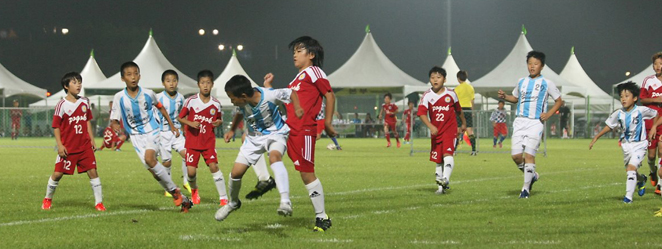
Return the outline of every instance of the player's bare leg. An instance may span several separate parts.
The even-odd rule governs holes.
[[[396,141],[397,148],[400,148],[401,146],[401,144],[399,140],[399,134],[397,130],[398,129],[393,129],[393,133],[395,137]]]
[[[212,162],[208,166],[209,168],[215,183],[217,191],[219,195],[219,202],[220,206],[222,206],[227,205],[228,201],[227,193],[225,185],[224,177],[217,164]]]
[[[183,186],[189,193],[193,193],[192,192],[191,188],[188,182],[187,172],[188,172],[186,164],[186,159],[185,161],[186,155],[186,150],[184,149],[182,149],[179,153],[182,159],[181,161],[181,165],[183,182]]]
[[[390,136],[389,128],[387,124],[385,122],[384,124],[384,128],[383,128],[386,140],[387,140],[387,146],[385,147],[391,147]]]
[[[186,196],[182,196],[181,192],[177,186],[172,180],[170,176],[164,166],[160,163],[158,161],[156,157],[156,151],[151,149],[147,149],[145,153],[145,162],[148,166],[150,171],[154,177],[164,189],[170,193],[173,197],[173,201],[176,206],[180,206],[183,202],[185,205],[182,209],[183,212],[187,212],[192,205]]]
[[[471,127],[467,127],[466,130],[471,143],[472,151],[470,155],[475,156],[476,154],[476,138],[473,132],[473,128]]]
[[[188,182],[192,190],[192,194],[191,198],[193,203],[195,204],[199,204],[200,202],[200,198],[198,190],[197,179],[197,168],[193,166],[187,166],[187,174]]]

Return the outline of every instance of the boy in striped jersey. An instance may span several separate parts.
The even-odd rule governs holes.
[[[181,212],[187,212],[191,208],[193,204],[187,197],[183,195],[178,187],[172,180],[167,170],[157,159],[157,153],[159,146],[161,125],[155,117],[155,109],[158,109],[167,121],[171,131],[177,137],[180,135],[162,104],[157,99],[155,94],[152,90],[143,88],[138,85],[140,78],[140,70],[137,64],[131,61],[123,63],[120,70],[121,74],[121,78],[125,83],[127,87],[123,90],[115,94],[110,118],[112,127],[115,131],[120,129],[120,120],[123,122],[125,131],[131,135],[131,142],[139,157],[146,169],[150,171],[162,187],[173,196],[173,201],[176,206],[181,206]]]
[[[637,106],[636,103],[639,98],[639,88],[636,83],[630,81],[617,86],[623,108],[617,110],[610,115],[605,122],[606,126],[593,139],[589,145],[590,150],[600,137],[618,126],[623,131],[620,137],[621,147],[624,154],[624,163],[627,175],[626,182],[626,194],[623,200],[624,203],[628,204],[632,203],[635,186],[638,188],[638,195],[642,197],[645,193],[646,176],[637,172],[641,162],[643,160],[647,150],[648,140],[652,140],[657,131],[656,129],[662,122],[658,115],[658,112],[654,109],[643,106]],[[644,124],[645,120],[653,120],[652,127],[647,137],[646,129]]]
[[[535,170],[535,157],[543,132],[544,127],[543,122],[548,119],[559,109],[562,104],[561,93],[554,83],[540,74],[545,64],[545,54],[537,51],[532,51],[527,54],[527,68],[530,75],[519,80],[511,95],[506,95],[504,91],[500,90],[498,92],[499,98],[512,103],[517,103],[516,116],[513,125],[513,129],[511,153],[512,158],[520,170],[524,172],[524,183],[519,198],[529,198],[532,185],[539,179],[539,175]],[[554,106],[547,112],[547,99],[550,95],[555,101]]]

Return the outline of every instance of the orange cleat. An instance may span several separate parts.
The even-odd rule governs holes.
[[[40,207],[44,210],[50,210],[52,202],[52,199],[48,198],[44,198],[43,202],[42,203],[42,207]]]
[[[391,142],[388,142],[386,147],[389,148],[387,147],[391,147]]]
[[[398,140],[397,142],[397,148],[400,148],[401,146],[401,144]]]
[[[171,193],[173,197],[173,201],[176,207],[181,205],[183,200],[181,192],[179,188],[177,188]]]
[[[228,204],[228,199],[220,199],[220,203],[219,206],[224,206]]]
[[[661,195],[661,191],[659,187],[660,186],[657,186],[654,193],[657,195]]]
[[[194,204],[193,203],[188,197],[184,196],[183,195],[183,200],[181,206],[181,208],[180,212],[184,213],[188,213],[190,208],[192,208]]]
[[[95,205],[95,209],[98,211],[106,211],[106,209],[104,205],[102,204],[104,203],[99,202],[101,203],[99,203]]]
[[[200,204],[200,198],[199,194],[198,189],[192,189],[192,194],[191,199],[194,205],[195,204]]]

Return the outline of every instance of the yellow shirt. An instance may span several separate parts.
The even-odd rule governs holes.
[[[475,92],[473,86],[466,82],[461,82],[454,90],[457,95],[459,99],[460,106],[463,108],[471,108],[472,106],[472,101],[474,98]]]

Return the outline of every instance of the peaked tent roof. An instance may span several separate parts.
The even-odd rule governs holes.
[[[0,97],[4,98],[9,97],[15,95],[27,95],[35,97],[41,99],[45,98],[47,90],[37,87],[26,82],[16,76],[9,71],[0,63]]]
[[[526,59],[527,53],[533,50],[525,36],[525,32],[522,32],[516,44],[512,50],[504,60],[500,64],[487,74],[472,83],[476,92],[486,96],[496,98],[499,88],[509,94],[515,86],[519,79],[528,75]],[[557,74],[547,65],[543,69],[541,73],[544,77],[554,82],[564,95],[570,94],[583,97],[585,94],[585,90],[573,84],[562,78]]]
[[[652,64],[646,68],[636,75],[633,76],[625,80],[615,84],[614,83],[612,87],[616,87],[616,85],[630,81],[632,81],[636,83],[640,86],[642,85],[644,79],[647,77],[655,74],[655,72],[653,68],[653,64]]]
[[[220,101],[223,106],[232,106],[231,102],[224,90],[225,85],[230,78],[236,75],[242,75],[248,78],[251,83],[253,87],[259,86],[250,78],[241,65],[238,60],[236,55],[236,51],[233,49],[233,53],[228,63],[224,69],[214,82],[214,88],[216,92],[215,97]]]
[[[187,76],[173,66],[163,54],[154,39],[151,30],[149,37],[145,45],[137,57],[133,60],[140,68],[141,80],[140,78],[139,86],[150,89],[155,90],[163,89],[161,78],[162,73],[166,70],[171,69],[175,71],[179,74],[179,78],[178,91],[184,94],[193,93],[198,91],[198,89],[196,81]],[[86,89],[88,94],[96,94],[111,95],[127,87],[122,80],[119,72],[109,78],[93,85],[88,85]]]
[[[354,54],[339,68],[328,77],[333,88],[355,88],[388,87],[402,87],[406,85],[414,85],[418,86],[426,84],[417,80],[404,72],[391,62],[378,46],[368,29],[365,38]]]
[[[106,77],[98,65],[94,57],[94,50],[90,51],[90,56],[86,64],[83,69],[80,73],[82,77],[83,81],[83,87],[79,95],[89,97],[85,95],[85,89],[87,85],[93,85],[97,83],[107,79]],[[64,90],[61,90],[56,93],[45,99],[31,104],[28,106],[33,107],[40,107],[55,106],[58,102],[61,99],[67,95]]]
[[[593,82],[589,76],[588,76],[579,62],[574,52],[574,47],[573,47],[570,58],[560,74],[561,77],[567,80],[571,83],[586,90],[586,95],[591,97],[589,99],[592,109],[607,112],[611,111],[612,98],[611,95],[605,92]]]
[[[457,80],[457,74],[460,70],[460,69],[451,53],[451,48],[449,47],[448,51],[448,55],[442,66],[446,71],[447,73],[446,81],[445,86],[452,88],[458,87],[459,83]],[[467,83],[471,83],[471,81],[467,79]]]

